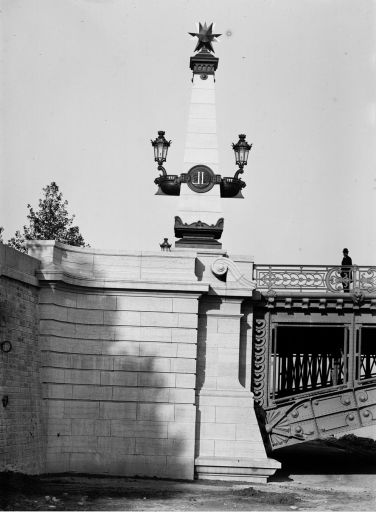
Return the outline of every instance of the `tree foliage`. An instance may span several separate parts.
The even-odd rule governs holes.
[[[24,225],[22,233],[18,230],[12,238],[8,241],[8,245],[22,252],[26,252],[26,240],[55,240],[67,244],[80,247],[86,247],[84,239],[77,225],[73,225],[75,215],[69,215],[67,208],[68,204],[68,200],[63,200],[63,196],[55,182],[52,182],[43,189],[44,195],[39,201],[38,209],[34,210],[30,204],[26,205],[29,210],[27,217],[29,221],[29,225]]]

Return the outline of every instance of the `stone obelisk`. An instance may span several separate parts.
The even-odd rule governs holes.
[[[212,24],[208,27],[199,23],[199,32],[190,34],[199,38],[195,49],[198,53],[190,58],[190,67],[193,73],[191,97],[183,165],[184,177],[181,187],[178,213],[175,219],[175,235],[183,238],[175,243],[177,247],[215,247],[220,248],[221,244],[217,241],[223,231],[223,216],[220,197],[220,186],[214,186],[220,183],[216,117],[215,90],[215,74],[218,64],[218,59],[214,55],[212,43],[220,34],[212,34]]]

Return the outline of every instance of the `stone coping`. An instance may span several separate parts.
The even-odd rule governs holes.
[[[174,256],[172,257],[185,258],[190,257],[194,258],[198,252],[187,249],[187,250],[171,249],[171,251],[144,251],[116,249],[105,249],[89,247],[78,247],[51,240],[33,240],[27,242],[27,246],[32,255],[36,248],[45,248],[52,247],[73,253],[78,253],[92,255],[121,256],[130,256],[137,257],[146,256],[169,257]]]
[[[35,276],[36,271],[40,268],[41,263],[38,259],[22,253],[4,244],[0,243],[0,276],[4,276],[18,281],[35,286],[38,286],[38,280]]]

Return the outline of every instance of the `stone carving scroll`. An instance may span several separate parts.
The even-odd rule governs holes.
[[[225,279],[227,283],[231,282],[236,283],[242,287],[250,289],[255,289],[256,285],[254,281],[245,276],[240,270],[236,263],[229,258],[225,257],[219,257],[212,263],[211,268],[213,274],[219,279],[223,280]]]

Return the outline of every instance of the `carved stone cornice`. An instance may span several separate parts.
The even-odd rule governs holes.
[[[195,55],[190,58],[190,68],[193,72],[193,74],[206,75],[214,75],[215,71],[217,70],[219,59],[208,52],[202,51]]]
[[[274,291],[261,295],[261,306],[267,309],[291,311],[319,311],[323,313],[327,311],[350,312],[355,310],[364,311],[368,310],[372,311],[376,311],[376,295],[354,294],[343,294],[339,295],[325,294],[325,296],[318,294],[313,295],[299,294],[293,294],[289,295],[283,294],[278,294]]]

